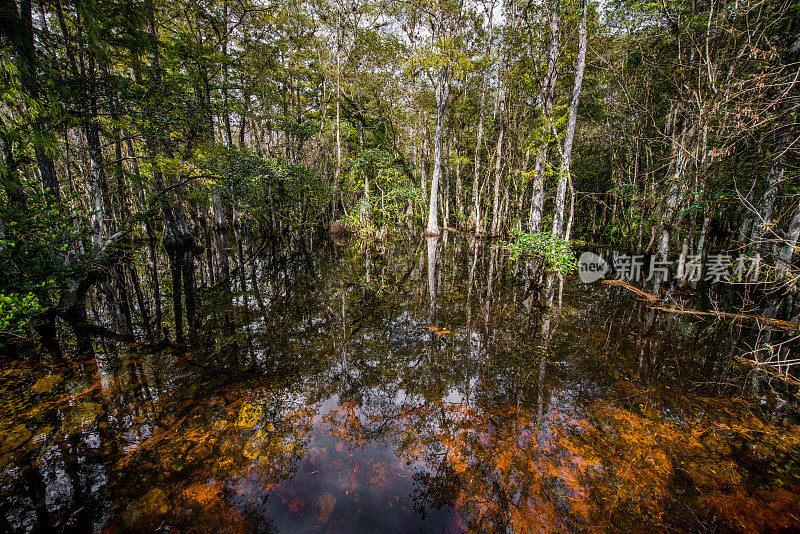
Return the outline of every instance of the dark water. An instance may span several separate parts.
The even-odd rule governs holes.
[[[620,288],[569,280],[538,291],[495,249],[449,235],[437,241],[399,242],[383,253],[325,241],[287,253],[273,249],[246,267],[246,293],[205,292],[202,328],[195,348],[185,351],[96,344],[97,358],[83,362],[3,362],[0,378],[0,528],[12,531],[388,532],[711,531],[790,531],[800,528],[800,434],[794,405],[763,388],[753,396],[754,379],[732,361],[758,334],[740,327],[654,311]]]

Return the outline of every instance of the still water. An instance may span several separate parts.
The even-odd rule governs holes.
[[[324,240],[282,251],[274,247],[245,267],[245,291],[206,290],[199,334],[190,349],[95,344],[96,357],[86,361],[3,361],[0,375],[0,530],[19,532],[377,532],[479,533],[593,531],[792,531],[800,528],[800,434],[796,406],[758,386],[731,358],[746,352],[757,333],[744,327],[656,311],[619,287],[581,283],[573,277],[540,288],[493,246],[446,234],[441,239],[401,241],[378,251]]]

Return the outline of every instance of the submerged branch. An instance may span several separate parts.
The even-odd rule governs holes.
[[[741,322],[747,320],[756,322],[761,325],[767,326],[771,328],[790,331],[796,331],[800,330],[800,324],[788,321],[757,315],[735,313],[719,311],[704,311],[693,309],[689,309],[678,306],[670,307],[660,306],[649,306],[654,310],[680,314],[691,315],[705,317],[722,317]],[[658,297],[643,291],[621,280],[604,280],[602,283],[621,287],[628,291],[633,293],[651,303],[655,303],[661,301]]]

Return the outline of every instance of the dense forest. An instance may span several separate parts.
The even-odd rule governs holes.
[[[297,532],[499,534],[546,532],[800,532],[800,252],[800,2],[781,0],[0,0],[0,532]]]
[[[270,240],[298,241],[319,230],[356,234],[370,247],[403,233],[436,235],[446,228],[550,253],[575,240],[672,260],[720,252],[760,259],[759,287],[788,296],[780,314],[791,319],[799,269],[791,264],[800,231],[798,156],[800,92],[800,17],[796,3],[759,0],[678,0],[666,2],[563,0],[524,2],[516,0],[294,0],[274,3],[245,0],[135,0],[3,0],[0,9],[2,99],[0,121],[0,336],[8,351],[34,339],[55,355],[73,341],[78,352],[92,352],[92,338],[185,341],[196,329],[203,290],[221,283],[242,284],[249,256]]]

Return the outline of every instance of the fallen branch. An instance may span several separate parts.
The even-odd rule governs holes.
[[[635,286],[621,280],[603,280],[602,283],[621,287],[627,290],[650,302],[656,302],[660,300],[657,296],[653,295],[635,287]]]
[[[800,324],[788,321],[771,318],[763,316],[716,311],[712,311],[706,312],[698,310],[681,308],[681,307],[672,308],[664,306],[652,306],[651,309],[674,313],[701,316],[712,316],[729,318],[738,321],[751,320],[774,329],[789,330],[800,330]]]
[[[661,305],[648,306],[655,310],[701,317],[722,317],[741,322],[746,320],[750,321],[754,321],[760,325],[764,325],[774,329],[793,331],[800,330],[800,324],[788,321],[782,320],[756,315],[734,313],[719,311],[703,311],[684,308],[679,306],[669,307]],[[635,287],[628,283],[620,280],[604,280],[602,283],[621,287],[652,303],[660,302],[660,298]]]

